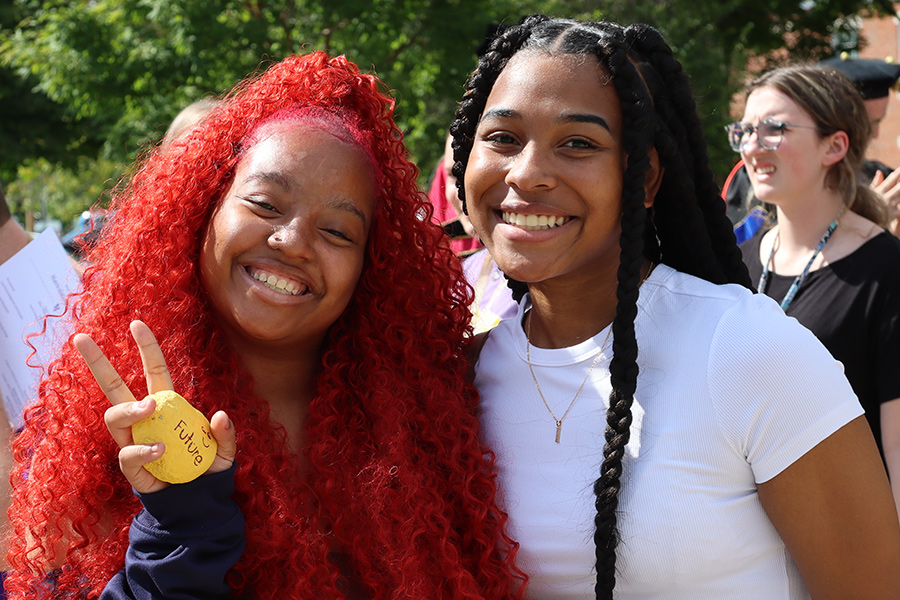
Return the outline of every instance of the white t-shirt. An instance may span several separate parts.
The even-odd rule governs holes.
[[[810,597],[792,560],[759,501],[756,484],[771,479],[835,431],[863,413],[839,365],[809,331],[784,314],[774,301],[735,285],[717,286],[660,264],[641,287],[636,322],[639,374],[618,514],[617,599],[758,600],[802,599]],[[530,577],[527,595],[532,600],[594,599],[595,568],[593,483],[599,474],[610,385],[611,340],[562,425],[560,444],[555,443],[556,427],[536,388],[526,361],[526,340],[520,323],[530,301],[526,295],[516,317],[503,321],[490,334],[476,367],[476,383],[481,395],[485,441],[497,452],[501,500],[510,516],[511,536],[520,543],[518,564]],[[565,412],[609,332],[605,330],[581,344],[565,349],[530,348],[531,363],[547,401],[558,417]]]

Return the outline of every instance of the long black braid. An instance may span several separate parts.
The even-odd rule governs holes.
[[[657,196],[653,209],[665,212],[657,220],[663,225],[678,223],[684,226],[673,228],[671,235],[659,236],[672,246],[671,260],[663,260],[666,264],[716,283],[735,282],[750,287],[750,280],[740,252],[735,243],[733,229],[710,165],[705,137],[688,78],[658,30],[646,25],[632,25],[625,30],[626,42],[642,60],[641,71],[650,88],[661,122],[654,144],[661,155],[661,161],[666,167],[666,181]],[[676,261],[694,262],[694,268],[679,265]],[[677,193],[671,193],[668,182],[677,188]],[[693,252],[684,252],[684,246],[693,246]],[[672,237],[681,237],[677,244]],[[664,149],[670,151],[663,157]]]
[[[662,36],[653,28],[639,24],[626,29],[612,23],[584,23],[536,15],[527,18],[495,39],[467,83],[465,95],[450,130],[453,137],[454,167],[460,197],[465,208],[465,172],[478,123],[493,85],[512,56],[524,48],[542,48],[556,53],[594,55],[610,76],[620,99],[623,118],[623,148],[628,157],[623,177],[620,259],[617,275],[617,307],[613,324],[613,357],[610,368],[612,390],[607,415],[606,440],[600,474],[594,485],[596,500],[595,535],[597,583],[595,588],[597,599],[611,599],[616,581],[617,511],[625,448],[629,441],[633,402],[638,380],[637,345],[634,327],[642,266],[646,257],[715,283],[737,282],[750,288],[750,280],[740,254],[711,170],[700,123],[687,78]],[[664,175],[651,211],[645,208],[645,183],[651,147],[657,150]],[[524,283],[509,281],[517,299],[527,290]]]
[[[595,533],[596,566],[598,575],[595,589],[597,598],[612,598],[615,581],[616,549],[618,542],[617,521],[618,495],[620,491],[623,459],[629,439],[632,420],[632,406],[638,378],[637,349],[634,325],[642,266],[644,262],[644,231],[647,214],[644,184],[650,165],[649,153],[657,121],[648,92],[623,46],[602,38],[595,51],[601,63],[607,65],[622,105],[622,143],[628,157],[623,179],[621,230],[616,315],[612,323],[613,341],[613,357],[609,367],[612,389],[610,396],[600,477],[594,483],[596,500]]]

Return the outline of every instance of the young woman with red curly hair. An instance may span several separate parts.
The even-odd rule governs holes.
[[[496,508],[492,456],[479,441],[475,390],[467,380],[466,339],[469,294],[457,262],[431,220],[392,117],[392,103],[373,76],[362,74],[344,58],[314,53],[287,59],[236,88],[196,129],[169,147],[151,152],[113,203],[115,216],[90,254],[82,293],[70,299],[68,315],[77,334],[49,369],[17,441],[7,589],[11,598],[96,598],[114,575],[112,595],[183,598],[186,590],[164,587],[180,576],[203,597],[280,598],[509,598],[521,587],[512,564],[514,544],[503,533],[505,515]],[[153,411],[154,401],[123,402],[165,388],[177,390],[212,420],[212,431],[222,444],[211,472],[188,484],[167,486],[139,466],[163,453],[161,445],[132,446],[130,425]],[[233,523],[246,520],[246,546],[225,554],[236,565],[205,564],[203,520],[222,515]],[[140,511],[131,535],[166,534],[169,528],[190,534],[169,558],[145,553],[125,569],[131,519]],[[140,558],[152,560],[153,578],[142,578]],[[180,569],[178,560],[194,560],[191,570]],[[140,348],[140,356],[127,333],[129,327]],[[218,497],[204,505],[204,490]]]

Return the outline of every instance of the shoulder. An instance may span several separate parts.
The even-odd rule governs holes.
[[[850,254],[832,264],[832,270],[840,276],[842,280],[857,286],[861,285],[886,291],[895,289],[900,293],[900,239],[888,232],[884,230],[865,241]]]
[[[647,282],[649,294],[639,302],[648,317],[644,326],[650,332],[657,328],[659,336],[677,335],[690,342],[697,352],[707,351],[711,361],[729,361],[737,357],[738,363],[762,365],[769,360],[764,351],[776,351],[789,356],[791,346],[799,343],[805,346],[822,347],[813,335],[795,320],[785,315],[776,302],[762,294],[756,294],[737,284],[717,285],[662,265]]]
[[[639,304],[648,310],[670,310],[677,307],[697,307],[702,305],[704,311],[713,310],[717,307],[719,311],[727,310],[731,305],[753,295],[751,291],[739,284],[714,284],[700,278],[676,270],[664,264],[656,266],[651,277],[647,279],[641,291],[647,290],[646,297],[639,300]]]
[[[867,240],[867,242],[860,246],[860,250],[868,252],[878,252],[879,254],[891,256],[891,258],[900,259],[900,239],[884,229],[879,233]]]
[[[855,253],[877,239],[876,244],[881,245],[888,241],[883,234],[887,233],[884,228],[872,221],[852,211],[846,211],[828,245],[834,244],[831,253],[836,256],[835,260]],[[829,250],[826,245],[825,251]]]
[[[771,299],[754,293],[739,284],[714,284],[694,276],[677,271],[661,264],[641,289],[639,299],[639,315],[636,323],[649,351],[655,354],[654,347],[690,347],[693,358],[699,360],[708,355],[717,339],[726,338],[729,344],[742,344],[745,337],[744,333],[759,330],[759,322],[784,320],[784,315]]]

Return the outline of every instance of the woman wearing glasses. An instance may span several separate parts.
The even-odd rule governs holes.
[[[799,66],[777,69],[749,84],[743,121],[727,126],[732,147],[743,156],[756,197],[774,207],[775,225],[757,233],[741,247],[756,288],[779,302],[785,311],[811,330],[844,366],[847,377],[860,400],[892,478],[895,499],[900,499],[900,354],[900,241],[885,231],[886,217],[884,205],[868,186],[857,177],[872,130],[863,101],[850,80],[838,71],[816,66]]]

